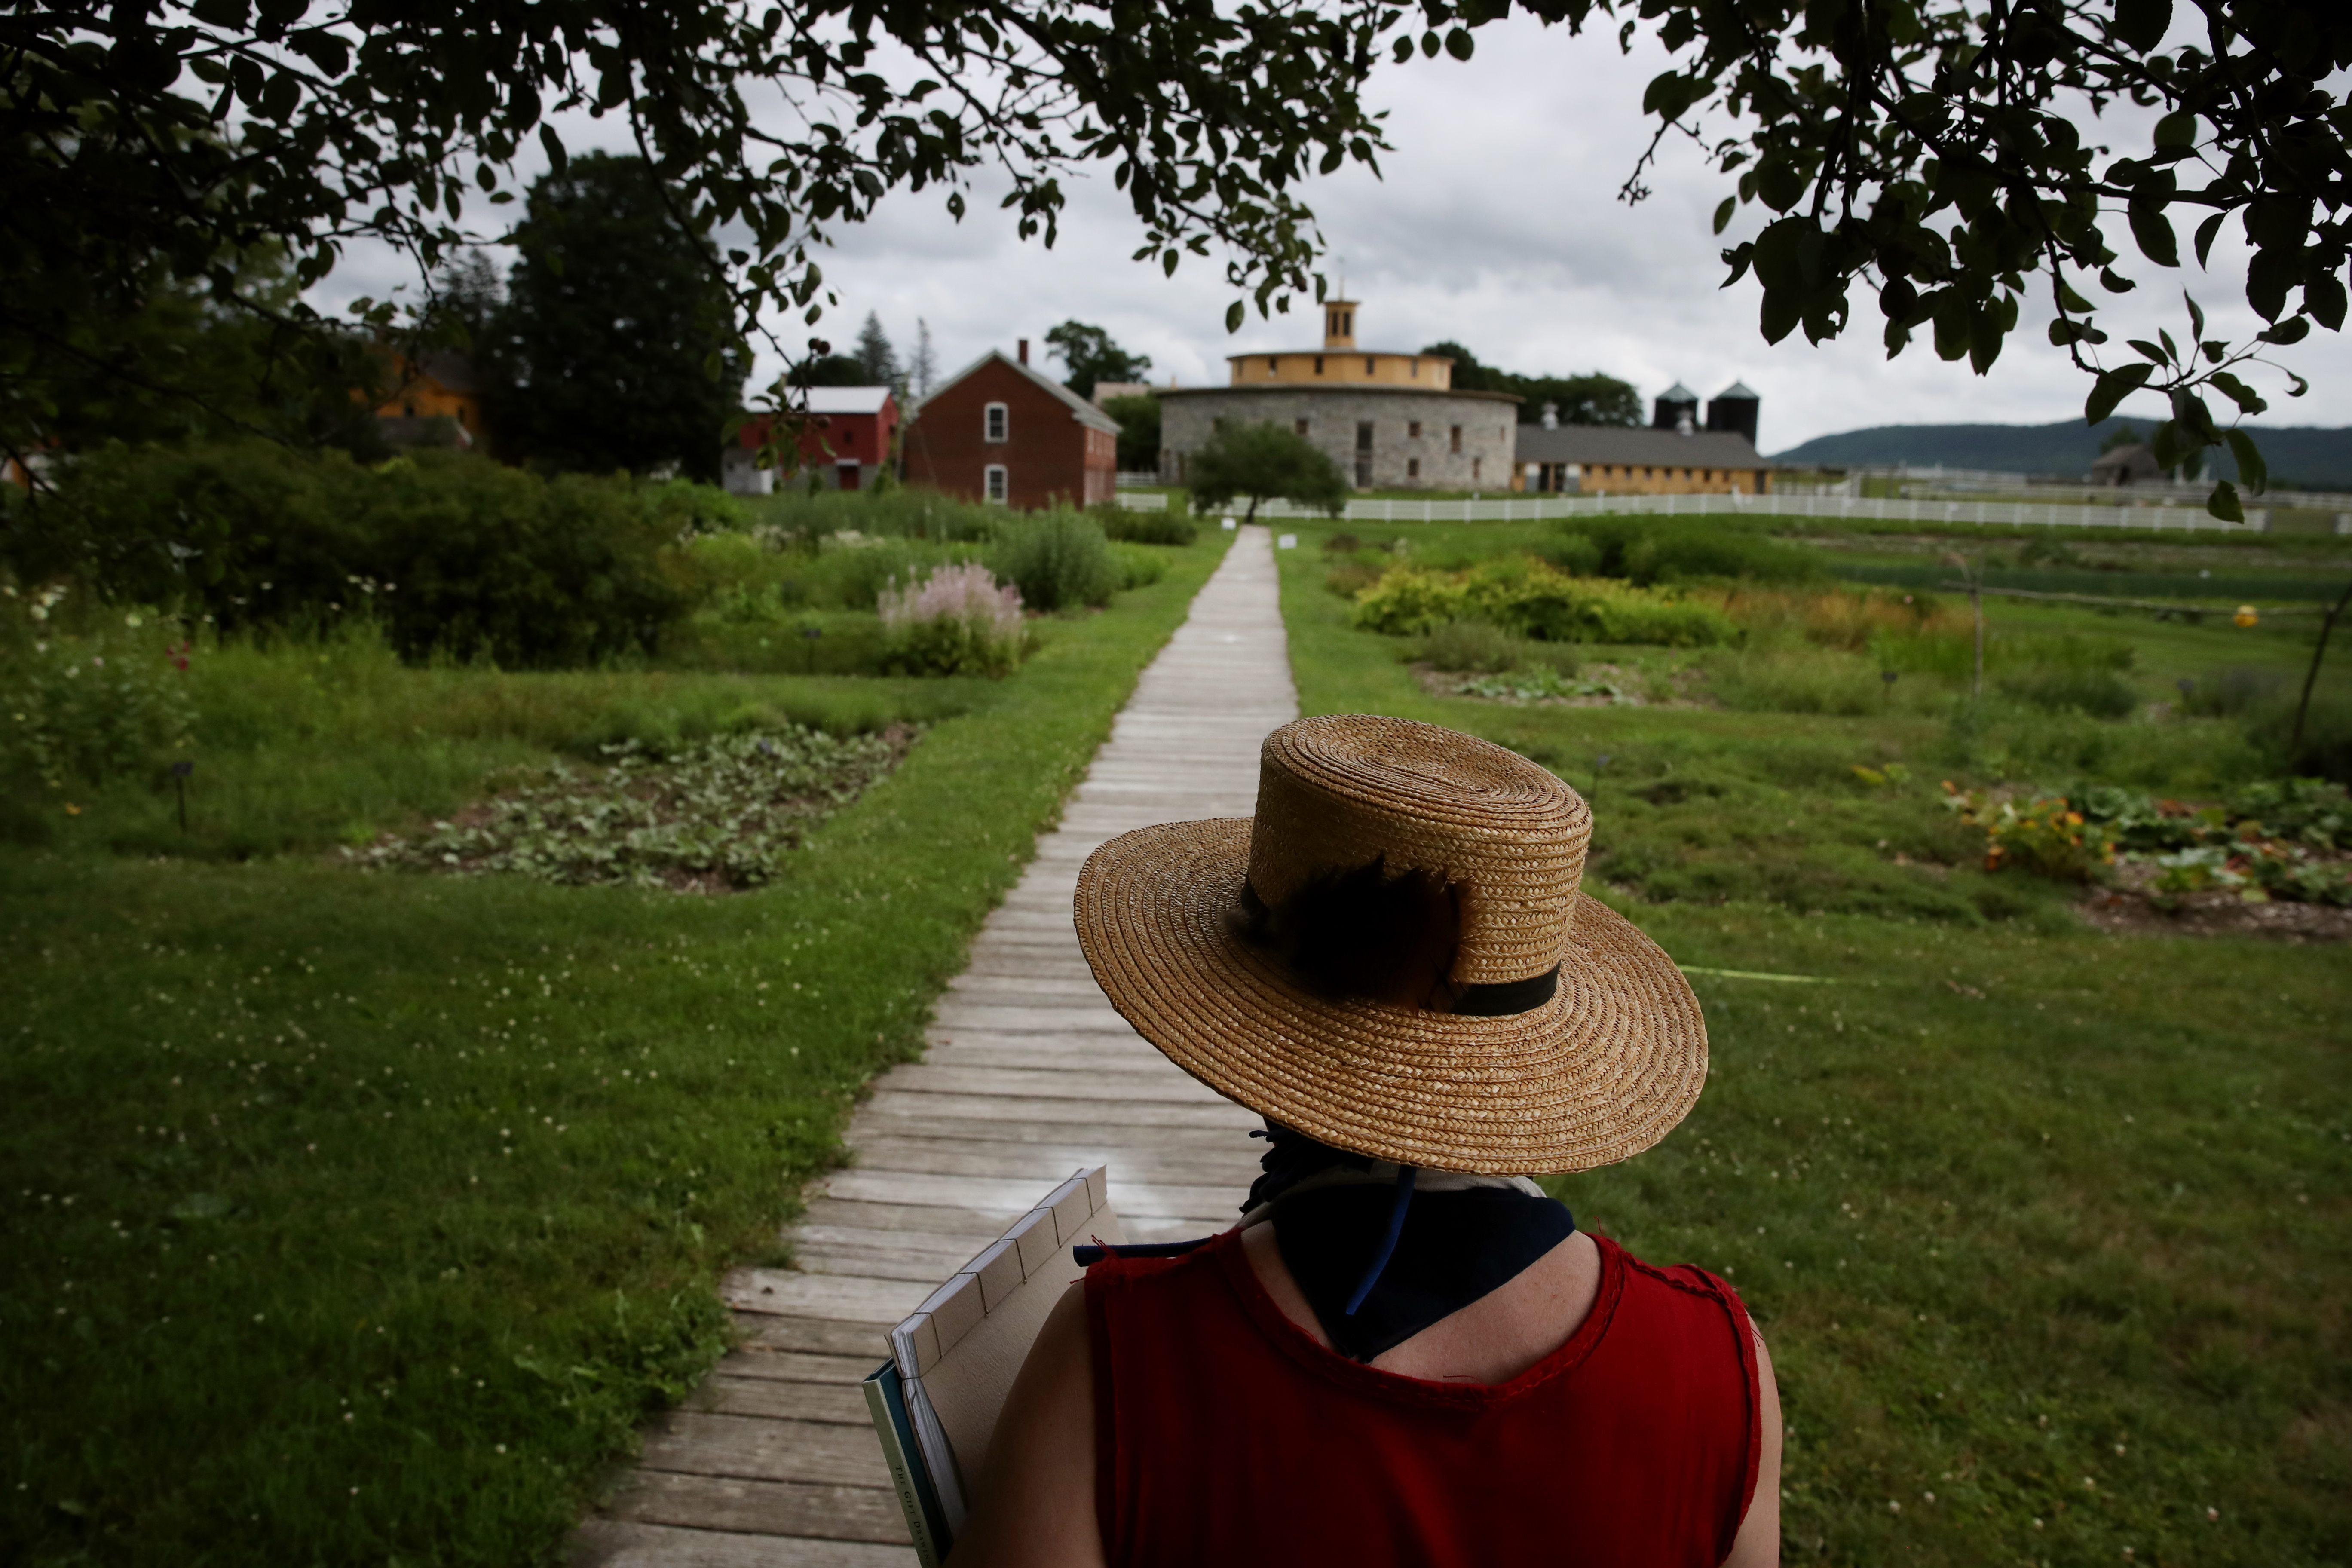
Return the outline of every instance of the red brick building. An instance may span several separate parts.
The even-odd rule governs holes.
[[[893,447],[901,425],[901,413],[888,386],[827,386],[807,389],[808,410],[813,418],[799,445],[803,476],[813,474],[828,488],[856,489],[869,488],[880,468],[893,459]],[[769,436],[771,420],[764,415],[747,419],[734,445],[722,457],[722,482],[730,491],[743,494],[771,494],[775,478],[772,470],[758,468],[753,456]]]
[[[1023,340],[1017,363],[993,351],[942,384],[917,407],[905,430],[905,475],[910,482],[927,484],[963,500],[992,501],[1021,510],[1038,510],[1061,502],[1083,506],[1115,499],[1118,422],[1027,363],[1027,342]]]

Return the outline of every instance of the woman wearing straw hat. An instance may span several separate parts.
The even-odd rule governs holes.
[[[1112,1249],[1055,1308],[1009,1395],[954,1567],[1265,1563],[1747,1565],[1777,1563],[1780,1420],[1769,1357],[1731,1288],[1696,1268],[1655,1268],[1587,1234],[1528,1177],[1603,1166],[1650,1148],[1689,1111],[1706,1074],[1705,1023],[1681,972],[1627,921],[1578,893],[1591,816],[1575,791],[1513,752],[1436,727],[1381,717],[1300,720],[1267,737],[1255,818],[1160,825],[1108,841],[1088,859],[1076,888],[1076,931],[1097,982],[1138,1032],[1190,1074],[1266,1118],[1270,1145],[1239,1227],[1197,1244]]]

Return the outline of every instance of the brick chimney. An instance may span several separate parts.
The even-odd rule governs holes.
[[[1018,363],[1025,367],[1029,363],[1029,341],[1025,338],[1018,340]]]

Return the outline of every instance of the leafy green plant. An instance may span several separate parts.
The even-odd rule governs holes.
[[[2090,821],[2063,795],[2033,798],[2021,808],[2013,801],[1992,802],[1980,791],[1960,792],[1947,781],[1945,805],[1966,826],[1982,830],[1986,836],[1985,869],[2018,868],[2059,880],[2088,880],[2099,868],[2114,863],[2116,853],[2114,830],[2109,824]]]
[[[973,563],[936,568],[923,583],[884,592],[879,608],[892,663],[909,673],[938,675],[975,674],[1003,676],[1019,664],[1026,639],[1020,594],[1013,587],[997,584],[984,567]]]
[[[1133,510],[1113,503],[1106,503],[1088,509],[1087,515],[1096,520],[1110,541],[1168,546],[1190,545],[1198,537],[1199,526],[1190,512],[1171,506],[1157,510]]]
[[[1028,518],[1006,518],[987,558],[997,577],[1016,586],[1025,608],[1048,613],[1105,604],[1120,584],[1121,572],[1098,521],[1068,510],[1053,510]]]
[[[843,739],[798,726],[709,738],[665,758],[631,741],[607,747],[601,774],[554,763],[542,782],[496,797],[467,820],[437,822],[427,834],[344,853],[361,866],[473,874],[510,873],[563,884],[618,883],[687,890],[741,889],[771,881],[810,829],[855,799],[890,770],[913,737],[907,730]]]
[[[1443,671],[1497,674],[1517,668],[1524,658],[1519,641],[1498,626],[1482,621],[1464,620],[1448,623],[1430,634],[1423,642],[1421,657],[1433,668]]]
[[[1166,558],[1150,548],[1113,541],[1111,553],[1119,574],[1118,590],[1124,592],[1149,585],[1160,580],[1167,569]]]
[[[192,654],[190,645],[151,612],[90,609],[73,617],[70,590],[57,584],[24,594],[13,585],[0,585],[0,784],[29,779],[55,793],[73,781],[99,785],[111,779],[153,773],[187,748],[194,711],[184,679]]]
[[[1515,555],[1482,563],[1464,573],[1439,573],[1400,564],[1356,599],[1355,625],[1388,635],[1426,636],[1456,620],[1479,619],[1517,635],[1543,640],[1696,647],[1730,641],[1735,629],[1720,609],[1664,591],[1644,589],[1602,579],[1574,579],[1529,556]]]

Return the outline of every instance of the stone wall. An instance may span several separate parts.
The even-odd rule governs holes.
[[[1304,420],[1307,438],[1333,460],[1356,488],[1508,491],[1513,482],[1517,399],[1502,395],[1451,392],[1389,391],[1365,386],[1346,390],[1286,385],[1161,391],[1161,480],[1182,485],[1187,459],[1209,440],[1216,423],[1273,423],[1294,430]],[[1358,429],[1360,423],[1371,426],[1368,476],[1359,473]],[[1460,429],[1458,451],[1452,433]]]

